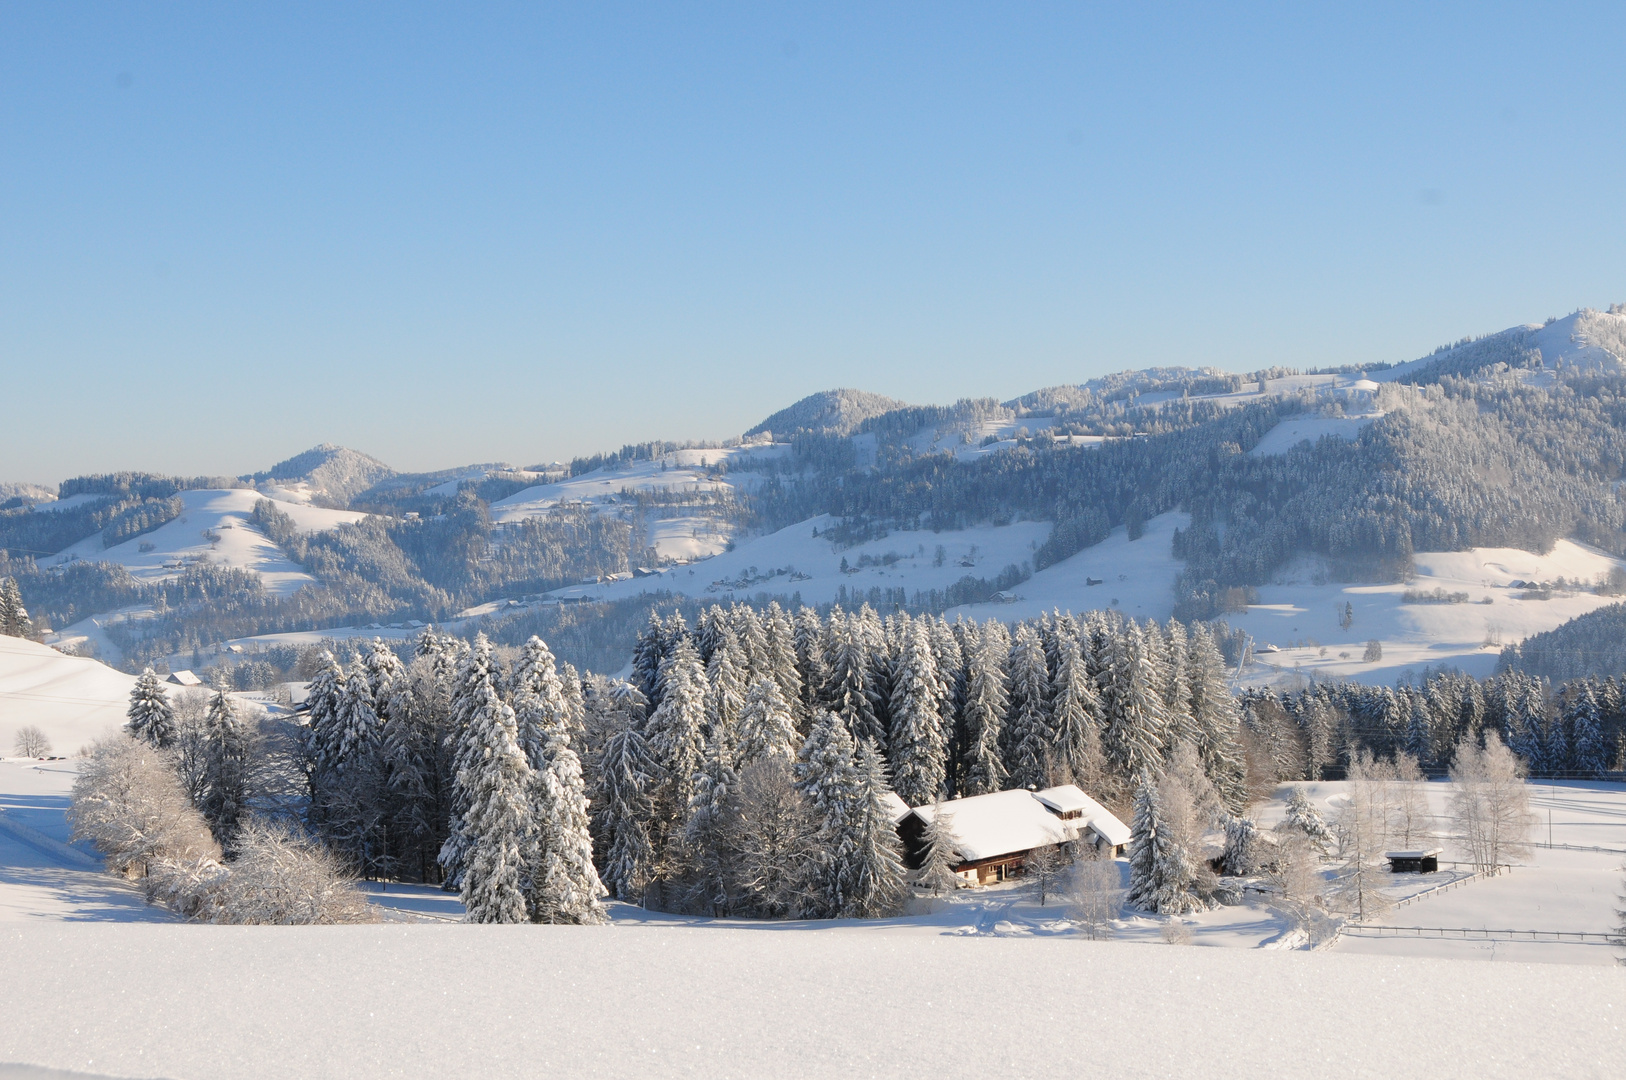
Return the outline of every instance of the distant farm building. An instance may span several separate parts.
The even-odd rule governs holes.
[[[202,685],[202,681],[196,674],[189,670],[180,670],[171,673],[166,680],[168,683],[185,687],[196,687]]]
[[[1120,853],[1131,837],[1129,828],[1075,785],[1063,785],[1036,792],[1019,789],[948,801],[938,805],[913,808],[897,822],[905,848],[905,863],[917,869],[923,858],[925,829],[939,811],[947,817],[956,856],[951,870],[969,884],[990,884],[1021,874],[1031,852],[1081,842],[1113,854]]]
[[[1391,873],[1433,873],[1438,871],[1438,856],[1443,852],[1441,848],[1385,852],[1384,857],[1389,861]]]

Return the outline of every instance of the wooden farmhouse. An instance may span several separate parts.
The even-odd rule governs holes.
[[[1031,851],[1082,842],[1112,854],[1119,854],[1130,841],[1130,828],[1073,784],[1036,791],[1018,789],[948,801],[938,805],[913,808],[896,823],[905,849],[905,863],[912,869],[919,868],[924,854],[924,831],[939,811],[947,818],[957,860],[950,869],[969,884],[991,884],[1020,874]]]

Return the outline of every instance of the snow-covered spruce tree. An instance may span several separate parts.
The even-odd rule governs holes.
[[[519,745],[514,711],[499,696],[494,679],[488,679],[473,687],[468,697],[469,719],[456,784],[464,810],[461,816],[462,853],[461,898],[466,908],[466,921],[476,923],[518,923],[528,919],[525,854],[535,827],[530,797],[532,771]]]
[[[661,784],[654,793],[656,807],[652,840],[660,852],[673,828],[681,824],[694,793],[694,777],[698,772],[704,755],[707,687],[705,672],[692,645],[687,640],[680,642],[663,667],[664,697],[649,718],[646,731],[647,747],[660,771]]]
[[[1186,628],[1172,617],[1159,635],[1156,621],[1147,621],[1146,632],[1150,641],[1154,636],[1159,653],[1158,662],[1163,671],[1162,696],[1167,714],[1167,729],[1166,740],[1171,746],[1185,740],[1199,746],[1202,734],[1193,713],[1190,672],[1191,644]]]
[[[834,917],[846,910],[854,893],[853,867],[858,857],[852,818],[860,794],[854,742],[845,722],[838,714],[825,710],[816,715],[808,736],[800,750],[794,772],[798,791],[807,799],[818,826],[815,859],[815,883],[812,891],[814,913]]]
[[[774,681],[794,721],[798,717],[804,714],[803,697],[803,681],[798,664],[796,629],[791,618],[776,602],[770,602],[763,620],[766,652],[764,673]]]
[[[1204,868],[1200,861],[1189,794],[1178,778],[1167,775],[1158,780],[1145,770],[1137,785],[1130,851],[1131,881],[1128,902],[1158,914],[1182,914],[1206,909],[1210,904],[1202,892]]]
[[[738,726],[738,757],[742,765],[764,757],[780,757],[788,763],[795,758],[798,739],[791,708],[783,694],[779,682],[768,676],[757,680],[748,691]]]
[[[340,708],[346,677],[345,671],[331,652],[323,651],[319,668],[310,681],[307,693],[307,720],[304,734],[305,768],[314,785],[316,774],[332,766],[340,740]]]
[[[1105,790],[1106,769],[1099,731],[1101,704],[1094,681],[1090,677],[1079,644],[1069,639],[1062,648],[1052,702],[1053,721],[1057,734],[1058,755],[1065,776],[1087,791],[1099,795]]]
[[[732,849],[735,789],[737,782],[728,727],[719,724],[712,729],[701,769],[696,776],[687,819],[682,833],[690,907],[713,916],[730,915],[734,893],[733,873],[734,853]]]
[[[1567,710],[1567,721],[1572,734],[1575,769],[1584,775],[1595,776],[1608,769],[1608,747],[1603,734],[1599,704],[1591,685],[1583,683],[1579,691],[1571,698]]]
[[[456,670],[457,651],[442,644],[438,636],[426,629],[403,676],[394,681],[394,694],[380,714],[380,752],[387,777],[390,831],[394,839],[397,871],[410,878],[428,883],[438,880],[438,856],[450,819],[451,754],[453,747],[448,746],[453,678]]]
[[[707,722],[710,727],[722,726],[731,730],[737,725],[744,702],[749,672],[749,663],[741,644],[725,629],[707,664]]]
[[[643,733],[638,728],[629,726],[614,732],[606,742],[600,768],[600,789],[603,802],[596,810],[606,848],[602,881],[617,898],[625,901],[642,903],[645,888],[653,877],[656,859],[648,825],[653,815],[653,802],[648,794],[657,784],[657,767],[647,749]]]
[[[922,833],[921,864],[914,876],[914,883],[934,895],[952,892],[960,882],[951,868],[960,861],[952,828],[952,814],[945,811],[943,802],[940,798],[933,807],[931,816]]]
[[[1204,770],[1230,813],[1239,813],[1247,803],[1246,767],[1239,741],[1240,713],[1229,687],[1223,659],[1207,627],[1197,624],[1187,638],[1187,659],[1185,677],[1191,696],[1190,712],[1197,735],[1196,747],[1202,760]]]
[[[1005,728],[1005,758],[1011,785],[1018,787],[1048,787],[1048,766],[1058,743],[1050,712],[1050,690],[1047,662],[1042,644],[1033,626],[1023,622],[1015,631],[1010,653],[1011,705]]]
[[[1234,876],[1247,876],[1257,873],[1265,863],[1265,843],[1260,837],[1257,824],[1251,816],[1230,816],[1225,822],[1225,845],[1221,860],[1221,873]]]
[[[234,838],[246,809],[250,741],[245,725],[225,693],[216,691],[211,697],[206,720],[206,738],[204,791],[200,807],[217,841],[228,851],[232,850]]]
[[[922,805],[941,796],[946,787],[947,741],[940,712],[942,697],[935,660],[926,627],[917,620],[905,631],[895,663],[890,708],[892,729],[890,743],[897,793],[909,806]]]
[[[1420,695],[1411,697],[1404,744],[1404,751],[1420,762],[1432,761],[1433,756],[1432,719],[1425,698]]]
[[[608,920],[600,898],[605,892],[594,865],[585,786],[579,762],[565,730],[550,731],[544,753],[545,765],[532,784],[538,795],[533,806],[540,859],[532,868],[527,900],[534,922],[597,925]]]
[[[892,792],[887,780],[885,762],[879,750],[867,740],[859,744],[855,764],[856,777],[855,800],[849,819],[853,827],[853,847],[856,852],[851,888],[843,914],[858,918],[881,918],[899,913],[907,896],[907,875],[902,859],[902,848],[885,796]]]
[[[652,705],[657,702],[658,671],[665,657],[663,649],[664,639],[663,623],[658,613],[651,610],[647,626],[639,633],[633,650],[631,681]]]
[[[443,886],[448,889],[460,889],[473,835],[468,817],[472,790],[459,779],[466,770],[471,777],[478,775],[473,769],[489,758],[491,733],[489,721],[478,727],[475,720],[501,702],[500,673],[488,639],[480,633],[468,653],[460,656],[451,694],[450,738],[455,740],[451,768],[449,829],[436,860],[443,870]],[[515,742],[519,738],[515,720]]]
[[[1001,730],[1009,705],[1006,665],[1009,648],[1002,625],[991,623],[977,634],[977,643],[969,661],[964,712],[964,739],[956,790],[962,796],[985,794],[1003,789],[1008,774],[1000,757]]]
[[[0,634],[21,638],[32,638],[34,632],[33,623],[25,606],[15,578],[7,577],[0,580]]]
[[[1293,828],[1302,833],[1315,851],[1319,854],[1326,854],[1330,845],[1335,841],[1335,836],[1324,817],[1312,802],[1302,787],[1295,787],[1289,799],[1286,814],[1281,827]]]
[[[841,717],[855,737],[869,737],[879,740],[883,735],[873,702],[869,695],[869,672],[871,652],[861,630],[858,616],[832,612],[824,654],[830,671],[821,698],[821,706]]]
[[[1161,676],[1148,662],[1141,645],[1142,633],[1132,620],[1127,620],[1119,630],[1107,637],[1109,653],[1107,665],[1111,680],[1103,689],[1104,732],[1103,745],[1108,761],[1121,775],[1132,776],[1160,767],[1164,748],[1165,713],[1160,694],[1155,690]]]
[[[545,763],[545,749],[550,735],[568,731],[568,706],[553,654],[539,636],[532,635],[523,647],[508,681],[510,701],[515,712],[520,744],[533,770],[541,770]]]
[[[146,667],[138,678],[130,696],[125,731],[132,737],[157,748],[164,748],[170,745],[176,734],[174,712],[163,685],[152,667]]]
[[[814,609],[802,607],[794,617],[794,635],[797,670],[801,679],[802,693],[800,719],[809,722],[817,709],[823,692],[830,680],[830,670],[826,660],[824,643],[826,635],[825,625]],[[843,617],[839,607],[833,610],[830,617],[832,623]]]

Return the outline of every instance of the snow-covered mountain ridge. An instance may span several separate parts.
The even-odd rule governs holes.
[[[70,642],[127,661],[218,643],[463,617],[503,635],[543,619],[584,626],[583,600],[620,614],[583,633],[602,657],[649,605],[737,600],[857,604],[995,615],[1057,607],[1113,607],[1138,617],[1249,618],[1280,572],[1296,559],[1319,559],[1335,588],[1397,588],[1428,564],[1425,555],[1520,549],[1542,552],[1567,536],[1609,559],[1626,552],[1626,516],[1615,483],[1626,470],[1626,436],[1616,424],[1626,316],[1614,309],[1511,328],[1397,366],[1235,374],[1208,367],[1162,367],[1037,390],[1002,403],[991,398],[921,407],[850,389],[815,394],[771,415],[741,437],[708,446],[649,442],[565,465],[478,464],[405,475],[360,452],[326,444],[238,480],[190,480],[133,473],[68,481],[51,502],[24,488],[20,505],[0,512],[0,548],[33,607]],[[1373,620],[1399,635],[1432,633],[1396,612]],[[1547,615],[1508,621],[1507,636],[1556,626]],[[257,582],[257,597],[226,595],[245,582]]]

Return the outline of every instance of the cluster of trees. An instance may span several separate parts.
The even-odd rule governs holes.
[[[1626,672],[1626,604],[1614,603],[1577,617],[1550,631],[1535,634],[1503,649],[1498,667],[1545,679],[1554,683]]]
[[[1578,679],[1555,687],[1536,677],[1512,670],[1481,681],[1454,670],[1429,674],[1419,685],[1367,686],[1350,683],[1321,683],[1297,692],[1250,690],[1242,696],[1242,734],[1251,782],[1260,787],[1283,780],[1314,779],[1341,774],[1363,750],[1381,757],[1404,751],[1435,774],[1445,771],[1464,738],[1482,740],[1487,732],[1494,733],[1534,775],[1594,777],[1626,767],[1626,688],[1617,677]]]
[[[543,641],[532,638],[506,673],[484,635],[468,643],[425,631],[410,664],[404,664],[382,641],[344,665],[329,654],[310,685],[309,723],[299,752],[309,791],[309,822],[316,834],[373,876],[416,877],[459,889],[472,922],[599,922],[604,918],[588,826],[586,789],[578,750],[585,721],[579,677],[568,664],[560,668]]]
[[[69,815],[75,839],[90,840],[105,857],[110,871],[139,880],[150,902],[161,903],[190,920],[238,924],[327,924],[377,921],[377,915],[338,858],[285,822],[270,818],[243,819],[230,831],[231,851],[223,850],[220,840],[221,805],[199,802],[196,792],[188,792],[188,763],[180,746],[183,730],[152,680],[133,695],[129,732],[100,742],[78,770]],[[231,788],[236,783],[216,753],[211,756],[211,796]],[[249,765],[239,760],[235,769],[239,779]]]

